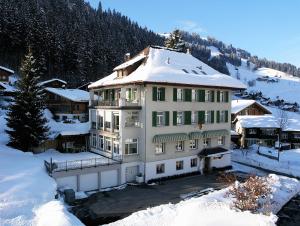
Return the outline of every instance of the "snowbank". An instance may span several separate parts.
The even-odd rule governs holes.
[[[214,226],[218,225],[227,226],[271,226],[276,225],[277,217],[272,214],[268,216],[260,214],[253,214],[248,211],[244,212],[232,209],[232,199],[226,195],[227,189],[223,189],[198,198],[195,198],[175,204],[170,204],[162,205],[137,212],[122,220],[109,224],[114,226],[125,225],[136,226],[140,225],[155,226],[159,225],[164,226],[172,225],[173,226],[192,226],[196,225],[207,226]],[[297,180],[285,177],[273,175],[270,175],[268,180],[272,189],[273,196],[271,201],[274,206],[272,208],[272,213],[277,213],[280,208],[293,196],[300,191],[300,184]]]

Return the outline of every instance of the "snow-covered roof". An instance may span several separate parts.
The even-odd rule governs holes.
[[[63,80],[55,78],[52,79],[48,80],[47,80],[39,83],[40,86],[42,86],[46,84],[54,81],[58,81],[64,84],[67,84],[67,82]]]
[[[138,62],[142,60],[147,56],[143,54],[139,55],[137,55],[137,56],[125,62],[118,66],[113,69],[114,71],[118,70],[123,69]]]
[[[242,116],[237,116],[237,121],[236,126],[239,127],[239,126],[243,128],[279,128],[279,126],[278,122],[274,116],[272,115],[246,115]]]
[[[137,69],[127,76],[121,78],[117,78],[117,72],[115,71],[111,74],[89,85],[89,88],[131,83],[165,83],[183,85],[199,86],[218,87],[233,89],[245,89],[246,87],[243,83],[229,76],[220,73],[202,62],[190,54],[175,51],[163,48],[155,47],[149,47],[137,56],[114,69],[114,71],[127,65],[147,57],[145,63],[141,64]]]
[[[236,114],[248,107],[252,105],[252,104],[256,104],[262,108],[267,112],[270,114],[271,114],[271,112],[259,103],[254,100],[239,99],[237,100],[232,100],[231,105],[231,113]]]
[[[0,69],[8,72],[12,74],[14,74],[14,71],[5,67],[1,66],[0,65]]]
[[[4,91],[9,92],[15,92],[16,90],[17,89],[13,86],[9,85],[9,84],[4,82],[0,82],[0,87],[1,85],[4,89]]]
[[[83,90],[77,89],[70,89],[56,88],[52,88],[48,87],[44,89],[50,92],[65,98],[75,102],[88,102],[90,98],[89,92]]]

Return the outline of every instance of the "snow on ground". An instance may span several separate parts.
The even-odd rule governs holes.
[[[273,195],[271,199],[272,207],[272,213],[268,216],[260,214],[253,214],[248,211],[239,211],[232,208],[232,198],[228,197],[227,193],[228,189],[223,189],[198,198],[194,198],[175,204],[168,204],[162,205],[137,212],[122,220],[109,224],[115,226],[123,226],[127,225],[134,226],[142,225],[153,226],[159,225],[164,226],[170,225],[175,226],[182,226],[180,225],[191,226],[197,225],[206,226],[214,226],[218,225],[227,226],[275,226],[277,219],[275,215],[284,204],[293,196],[300,191],[300,183],[295,179],[274,175],[270,175],[268,181],[271,186]]]
[[[252,145],[250,149],[242,150],[238,149],[233,151],[232,156],[232,160],[262,168],[280,173],[282,173],[297,177],[300,177],[300,149],[293,149],[280,152],[280,161],[267,157],[257,154],[258,149],[258,145]],[[272,157],[276,157],[278,153],[276,149],[274,148],[263,147],[259,147],[259,152],[265,155]]]
[[[211,58],[217,56],[221,55],[222,54],[219,50],[219,49],[214,46],[208,46],[208,47],[211,51]]]
[[[256,71],[252,71],[253,65],[251,64],[250,68],[247,67],[246,60],[242,58],[242,64],[240,67],[236,67],[228,63],[227,64],[230,73],[233,78],[237,78],[236,75],[237,73],[236,68],[238,68],[240,79],[240,81],[247,85],[248,81],[255,80],[260,77],[264,76],[268,76],[273,79],[278,79],[278,82],[270,83],[265,82],[267,81],[256,81],[255,86],[251,87],[248,86],[247,91],[261,91],[265,97],[269,97],[273,100],[277,100],[276,99],[278,95],[280,99],[284,99],[286,101],[294,103],[295,101],[299,103],[300,97],[300,92],[294,92],[300,89],[300,78],[272,69],[268,68],[260,68]]]

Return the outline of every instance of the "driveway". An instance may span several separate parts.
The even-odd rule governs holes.
[[[180,196],[188,193],[195,192],[209,188],[223,188],[222,184],[216,181],[217,174],[212,174],[208,175],[198,175],[169,180],[165,181],[158,185],[151,185],[129,186],[121,190],[115,190],[107,192],[99,192],[92,195],[79,206],[82,208],[91,216],[89,217],[95,219],[103,219],[114,218],[119,219],[127,216],[134,212],[158,205],[170,203],[179,203],[182,199]],[[78,213],[78,208],[75,214],[80,217]],[[88,226],[93,224],[88,222]],[[87,221],[91,222],[91,218]],[[86,220],[82,219],[86,222]]]

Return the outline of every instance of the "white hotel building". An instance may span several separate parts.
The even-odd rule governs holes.
[[[89,86],[90,94],[90,120],[91,124],[90,137],[91,150],[107,157],[121,160],[119,183],[123,183],[135,181],[138,175],[145,182],[154,179],[199,171],[201,172],[215,168],[223,168],[231,165],[231,157],[229,149],[230,139],[231,91],[246,88],[241,82],[227,75],[221,74],[189,54],[179,52],[161,47],[148,47],[134,57],[115,68],[112,74],[93,83]],[[100,99],[93,99],[96,95]]]

